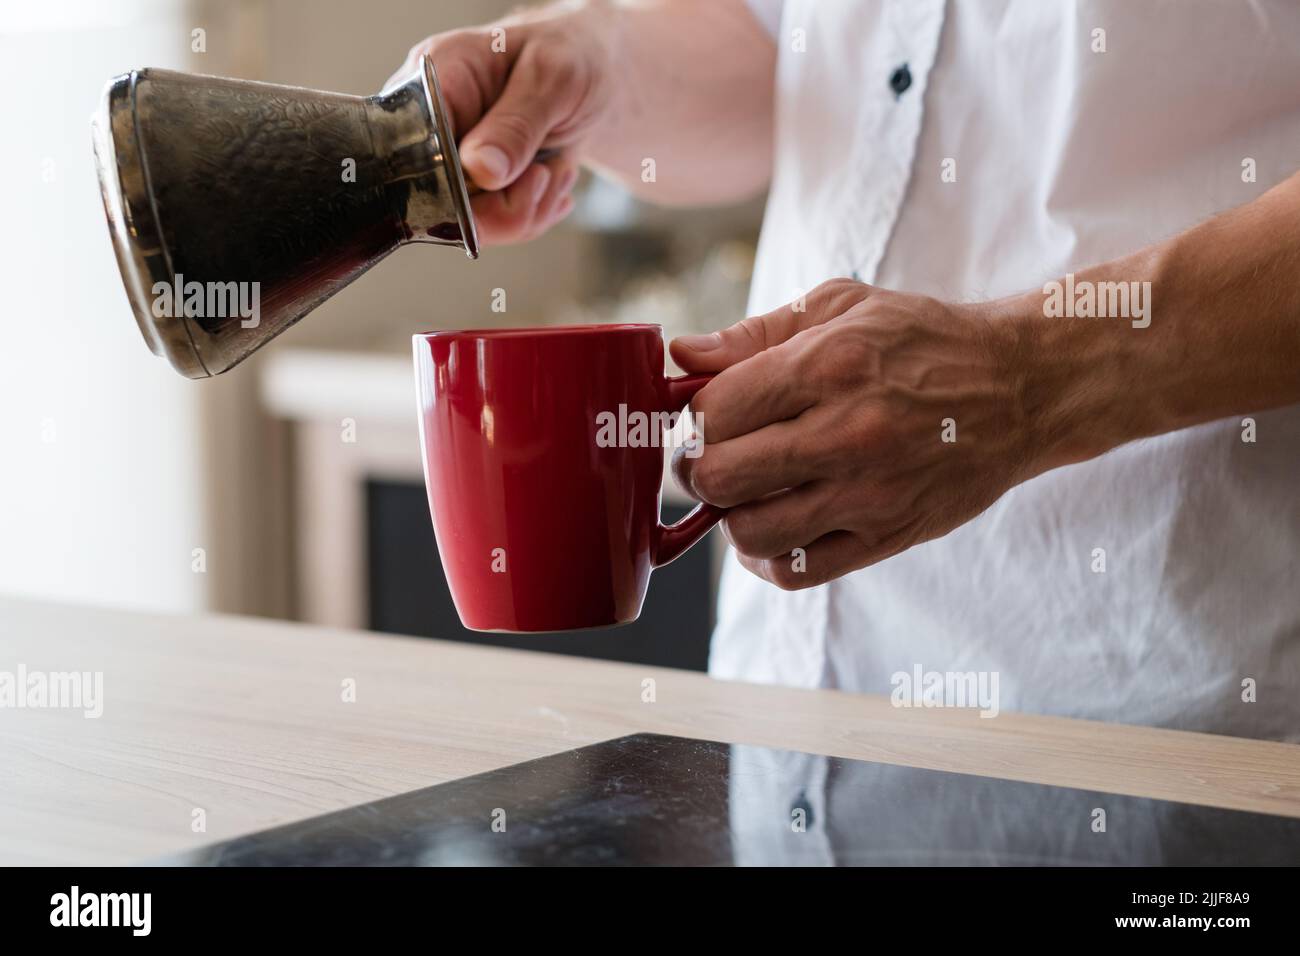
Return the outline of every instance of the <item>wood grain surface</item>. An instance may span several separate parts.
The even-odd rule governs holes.
[[[181,617],[0,599],[0,671],[103,671],[104,714],[93,720],[74,710],[0,708],[0,863],[129,863],[622,735],[651,731],[1300,817],[1300,745],[1009,713],[982,720],[974,710],[893,708],[885,697],[730,683],[687,672],[232,617]],[[206,833],[191,830],[196,808],[206,815]],[[344,702],[344,681],[355,681],[356,702]],[[643,681],[654,680],[654,702],[643,702]]]

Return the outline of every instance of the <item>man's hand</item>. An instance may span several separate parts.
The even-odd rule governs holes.
[[[947,533],[982,512],[1009,488],[1050,469],[1096,457],[1123,443],[1212,421],[1300,402],[1300,232],[1300,173],[1255,200],[1134,254],[1080,272],[1076,288],[1145,284],[1143,321],[1123,316],[1066,318],[1047,308],[1049,287],[987,303],[956,305],[835,279],[806,296],[806,308],[785,307],[709,336],[684,337],[671,343],[674,359],[686,372],[720,372],[692,402],[705,443],[701,456],[676,460],[679,481],[703,500],[731,510],[723,526],[746,568],[783,588],[817,585]]]
[[[514,16],[485,27],[453,31],[433,36],[414,46],[389,84],[408,76],[423,53],[431,56],[460,142],[460,156],[467,175],[486,191],[472,198],[472,206],[481,242],[486,246],[531,240],[561,220],[573,209],[572,189],[578,177],[578,159],[583,141],[602,118],[610,103],[611,72],[606,47],[593,19],[559,11],[536,11]],[[545,163],[533,163],[534,156],[543,147],[560,152]]]
[[[775,46],[744,0],[640,0],[636,3],[568,0],[551,6],[530,9],[487,26],[437,34],[417,44],[389,83],[409,77],[422,53],[431,55],[453,119],[463,164],[470,178],[487,191],[471,201],[483,245],[525,241],[542,233],[568,214],[580,162],[619,182],[648,202],[667,205],[730,203],[755,194],[768,180],[771,170]],[[541,148],[561,151],[543,164],[531,162]]]
[[[785,590],[820,584],[942,535],[980,514],[1008,489],[1047,468],[1043,443],[1027,428],[1013,323],[997,321],[990,306],[957,305],[878,289],[850,280],[832,280],[814,290],[801,302],[740,323],[714,335],[682,337],[671,344],[673,359],[687,372],[721,372],[692,402],[705,444],[699,458],[677,456],[677,479],[699,499],[730,509],[723,526],[744,567]]]

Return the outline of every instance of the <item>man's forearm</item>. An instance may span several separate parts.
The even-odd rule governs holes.
[[[1009,373],[1019,378],[1026,425],[1041,448],[1043,470],[1092,457],[1125,442],[1229,416],[1300,402],[1300,173],[1254,201],[1125,258],[1091,268],[1031,293],[992,304],[993,319],[1010,319],[1017,331],[1008,361]],[[1128,315],[1113,315],[1114,307],[1128,297]]]
[[[634,2],[593,0],[567,5],[587,42],[600,43],[611,60],[614,89],[613,107],[588,141],[583,160],[621,181],[644,199],[665,204],[695,205],[735,201],[759,192],[770,177],[772,158],[773,91],[776,54],[773,43],[742,0],[638,0]]]

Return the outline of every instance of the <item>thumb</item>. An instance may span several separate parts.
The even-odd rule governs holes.
[[[852,280],[838,279],[824,283],[806,295],[763,315],[746,318],[721,331],[700,335],[680,336],[670,343],[670,353],[678,366],[686,373],[717,372],[743,361],[758,353],[786,342],[805,329],[821,324],[842,314],[845,309],[870,294],[872,287]]]
[[[788,339],[802,329],[796,325],[799,315],[785,307],[765,315],[747,318],[725,329],[706,334],[688,335],[676,338],[670,344],[670,353],[678,366],[688,373],[705,372],[718,372]]]
[[[514,182],[529,166],[549,134],[572,110],[562,93],[520,62],[516,65],[501,95],[477,124],[466,134],[459,147],[463,167],[476,184],[486,190],[500,190]]]

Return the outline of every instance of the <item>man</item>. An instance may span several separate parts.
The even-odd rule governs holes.
[[[724,528],[735,549],[725,570],[710,670],[723,677],[888,693],[914,704],[921,694],[901,688],[918,671],[996,676],[1000,708],[1300,740],[1300,146],[1300,5],[1284,0],[1244,5],[1188,0],[1159,18],[1156,3],[902,0],[649,0],[633,5],[573,2],[430,38],[411,53],[432,52],[462,137],[462,160],[475,181],[495,191],[474,201],[485,243],[530,240],[567,215],[577,163],[617,178],[648,200],[672,204],[728,202],[771,186],[747,319],[719,333],[672,342],[672,355],[686,371],[720,373],[695,400],[707,445],[699,458],[679,461],[680,478],[702,499],[730,509]],[[544,166],[530,161],[541,146],[563,150]]]

